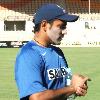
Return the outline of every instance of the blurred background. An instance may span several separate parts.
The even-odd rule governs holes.
[[[100,23],[100,0],[0,0],[0,47],[17,47],[21,46],[27,42],[27,41],[31,40],[34,34],[32,31],[33,29],[34,23],[32,23],[33,18],[36,11],[41,5],[48,3],[54,3],[58,4],[67,10],[68,13],[79,15],[80,17],[78,21],[74,23],[68,23],[67,26],[67,34],[63,40],[60,46],[68,47],[75,46],[83,47],[96,46],[96,47],[100,46],[100,27],[99,29]]]
[[[0,0],[0,100],[19,100],[18,91],[15,83],[14,76],[14,65],[16,56],[20,48],[21,47],[33,38],[34,34],[32,31],[35,24],[31,21],[34,19],[34,15],[36,11],[41,5],[49,3],[54,3],[59,5],[65,9],[66,9],[68,13],[78,15],[79,17],[78,21],[70,23],[67,23],[67,33],[61,42],[61,45],[57,45],[64,51],[64,53],[69,65],[72,69],[73,73],[79,73],[83,74],[92,78],[92,82],[89,82],[89,87],[88,93],[85,97],[77,98],[75,99],[78,100],[99,100],[100,98],[100,90],[99,86],[100,78],[100,67],[99,69],[100,63],[100,34],[100,0]]]

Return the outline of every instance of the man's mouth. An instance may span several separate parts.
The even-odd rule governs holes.
[[[60,42],[62,40],[64,36],[60,36],[58,39]]]
[[[60,37],[59,36],[58,41],[61,41],[63,37]]]

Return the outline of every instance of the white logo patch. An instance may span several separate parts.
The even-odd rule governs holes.
[[[48,76],[49,80],[53,80],[54,79],[63,77],[67,76],[67,72],[68,74],[67,69],[66,67],[60,67],[62,68],[57,69],[59,68],[51,69],[47,70],[48,74]]]

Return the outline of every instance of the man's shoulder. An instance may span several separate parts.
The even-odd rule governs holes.
[[[19,52],[20,55],[25,54],[29,54],[33,55],[34,53],[34,55],[39,54],[38,50],[36,49],[34,48],[36,48],[36,44],[32,41],[30,41],[22,47]]]
[[[34,47],[36,44],[32,41],[30,41],[26,43],[22,48],[23,49],[31,49],[33,45]]]
[[[22,51],[25,50],[25,51],[28,50],[32,50],[32,51],[36,50],[37,46],[37,45],[34,41],[30,41],[26,43],[21,49]]]

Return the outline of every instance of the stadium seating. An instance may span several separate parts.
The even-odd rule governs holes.
[[[88,13],[89,11],[89,0],[66,0],[67,8],[69,12],[74,13]],[[90,0],[90,8],[91,6],[90,11],[92,13],[99,13],[100,11],[100,0]]]
[[[27,14],[31,15],[35,12],[36,12],[37,9],[42,5],[48,3],[54,3],[61,4],[59,5],[66,4],[63,6],[65,6],[68,11],[68,12],[73,13],[88,13],[89,11],[89,0],[16,0],[16,3],[13,3],[13,0],[12,3],[7,3],[7,0],[5,3],[4,0],[1,1],[0,2],[0,10],[5,10],[7,9],[14,10],[14,11],[23,13],[23,12]],[[90,8],[91,13],[99,13],[100,11],[100,0],[90,0],[90,4],[91,10]]]

